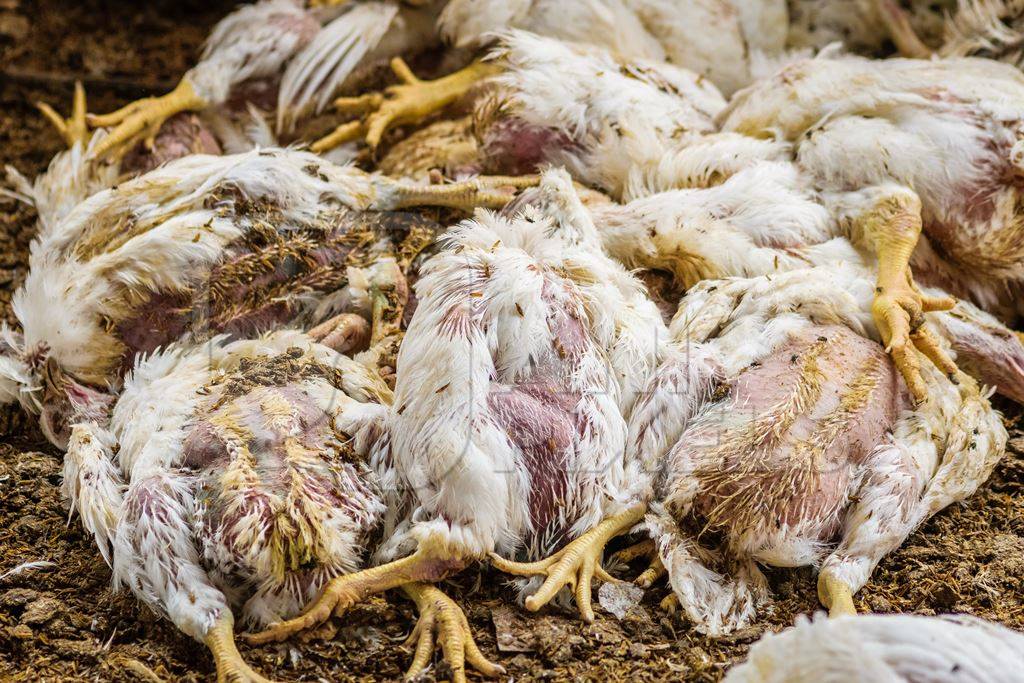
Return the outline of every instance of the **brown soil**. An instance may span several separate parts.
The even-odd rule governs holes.
[[[0,446],[0,574],[25,562],[44,561],[54,564],[0,579],[0,681],[111,680],[212,680],[212,662],[204,649],[140,605],[128,594],[110,592],[110,572],[76,520],[69,523],[60,498],[61,458],[24,419],[8,409],[0,422],[5,435]],[[66,108],[74,76],[88,78],[91,111],[107,111],[145,93],[145,86],[173,83],[194,60],[207,29],[230,9],[235,0],[138,3],[0,0],[0,161],[31,175],[40,171],[62,143],[30,104],[38,98]],[[664,615],[657,606],[667,589],[649,590],[642,603],[622,621],[599,610],[596,624],[584,626],[567,611],[528,615],[513,605],[504,577],[492,572],[467,572],[448,585],[450,594],[463,604],[480,645],[518,680],[583,678],[605,680],[718,679],[764,629],[789,625],[796,615],[817,609],[812,570],[775,571],[769,575],[779,602],[758,628],[717,641],[696,635],[680,619]],[[938,515],[882,563],[858,599],[858,608],[926,614],[965,612],[1024,629],[1024,444],[1024,434],[1013,424],[1011,448],[990,482],[971,500]],[[415,618],[409,602],[389,595],[352,611],[333,640],[243,649],[243,655],[261,672],[281,680],[385,680],[399,678],[412,654],[400,644]],[[9,297],[25,273],[34,212],[0,197],[0,305],[10,321]],[[1004,405],[1015,424],[1020,412]]]

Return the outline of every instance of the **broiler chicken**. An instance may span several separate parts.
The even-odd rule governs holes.
[[[765,274],[813,265],[845,261],[880,266],[876,315],[902,372],[916,396],[924,396],[917,374],[916,345],[949,374],[955,370],[920,326],[925,311],[952,307],[949,297],[919,292],[905,268],[920,222],[913,212],[919,197],[908,188],[882,178],[845,183],[821,176],[820,165],[835,164],[840,173],[853,174],[887,159],[865,148],[857,157],[843,157],[853,146],[836,136],[839,151],[822,150],[812,158],[793,151],[810,149],[820,132],[808,140],[762,139],[733,131],[717,132],[711,119],[723,112],[712,90],[693,88],[693,77],[683,70],[642,62],[621,62],[600,51],[571,46],[523,33],[511,33],[502,39],[506,72],[499,80],[498,106],[484,104],[481,140],[486,170],[527,170],[546,162],[565,163],[582,182],[598,186],[626,204],[590,201],[591,213],[608,252],[631,267],[669,269],[685,287],[708,277]],[[1023,346],[1003,327],[986,322],[988,344],[1003,361],[972,365],[971,370],[987,369],[979,378],[1021,400]],[[964,294],[964,279],[933,278],[934,258],[914,260],[926,282]],[[978,310],[961,303],[972,319],[978,319]],[[563,70],[573,75],[568,86],[560,75]],[[933,254],[926,242],[917,251]],[[913,155],[901,160],[913,169]]]
[[[438,31],[457,47],[480,49],[491,43],[496,33],[516,28],[563,41],[595,45],[627,58],[678,64],[709,79],[728,95],[751,82],[755,68],[753,62],[761,56],[782,56],[788,25],[785,1],[744,2],[737,0],[704,0],[682,3],[654,0],[525,0],[505,1],[448,0],[438,20]],[[500,67],[488,61],[477,61],[457,72],[433,81],[420,81],[403,61],[396,58],[391,64],[401,83],[381,93],[342,98],[335,103],[341,112],[366,114],[363,118],[340,125],[336,131],[313,144],[314,151],[325,151],[343,142],[363,137],[375,148],[389,126],[418,121],[458,100],[479,82],[500,72]]]
[[[851,619],[798,618],[796,625],[780,633],[767,635],[754,644],[746,661],[730,669],[724,683],[816,683],[820,681],[847,681],[854,683],[931,681],[935,683],[1010,683],[1019,679],[1024,662],[1024,635],[995,623],[967,615],[930,617],[907,614],[866,615]]]
[[[767,581],[757,566],[819,566],[819,597],[833,615],[854,613],[853,597],[885,554],[897,548],[918,525],[943,508],[972,494],[987,478],[1004,451],[1007,435],[1001,420],[972,379],[961,374],[959,387],[946,382],[933,367],[922,369],[930,400],[915,407],[879,340],[870,312],[873,285],[864,272],[853,268],[822,267],[770,277],[702,282],[685,297],[670,330],[678,347],[653,378],[629,428],[639,450],[662,464],[648,525],[658,555],[643,584],[666,572],[682,610],[700,631],[717,636],[748,625],[770,598]]]
[[[370,593],[460,570],[471,561],[489,556],[496,567],[515,574],[539,577],[525,606],[536,611],[567,586],[572,586],[582,618],[592,620],[590,588],[593,579],[611,580],[601,567],[603,545],[641,520],[649,490],[646,474],[625,452],[626,420],[645,377],[657,366],[664,330],[660,315],[636,280],[604,253],[565,172],[549,171],[537,191],[545,201],[545,215],[529,208],[511,219],[485,214],[454,228],[444,237],[449,248],[430,259],[416,288],[419,305],[408,328],[399,356],[395,401],[387,419],[387,438],[378,457],[395,465],[398,523],[380,557],[391,561],[363,574],[341,577],[326,588],[321,600],[301,617],[273,627],[255,637],[256,643],[282,639],[343,611]]]
[[[92,423],[75,424],[65,462],[64,493],[112,567],[115,585],[122,585],[188,635],[205,644],[213,655],[219,681],[265,681],[242,661],[235,645],[233,608],[240,608],[244,624],[259,626],[297,614],[332,578],[360,570],[380,538],[386,508],[380,473],[369,466],[368,451],[381,432],[391,390],[366,367],[296,332],[279,332],[264,338],[169,348],[141,360],[132,371],[112,413],[109,430]],[[466,638],[467,658],[491,669],[468,635],[461,609],[434,587],[410,584],[405,591],[419,605],[425,625],[422,641],[432,638],[435,624],[446,644],[452,632]]]
[[[977,303],[1008,321],[1021,312],[1017,292],[1024,277],[1024,257],[1018,208],[1021,122],[1024,111],[1024,78],[1018,70],[995,62],[974,59],[869,61],[857,58],[813,59],[790,65],[773,77],[737,95],[722,116],[724,130],[787,141],[801,170],[832,205],[839,221],[851,222],[850,203],[875,202],[881,212],[876,239],[891,243],[893,267],[913,255],[912,265],[919,279]],[[907,288],[895,278],[907,276],[893,269],[893,281],[879,285],[898,292]]]
[[[426,48],[436,40],[434,25],[437,3],[383,0],[348,4],[342,0],[329,0],[307,8],[302,0],[264,0],[242,7],[223,19],[210,34],[200,62],[187,72],[173,91],[160,97],[142,99],[112,113],[87,116],[88,126],[113,127],[106,139],[93,150],[94,156],[120,155],[130,150],[139,139],[152,140],[166,119],[181,112],[236,108],[239,102],[259,104],[263,109],[277,110],[278,132],[287,132],[297,118],[311,110],[319,111],[329,102],[331,94],[361,67],[401,54]]]
[[[99,421],[112,393],[138,353],[150,352],[180,338],[201,338],[208,334],[249,335],[288,323],[317,324],[334,314],[361,313],[370,318],[372,290],[390,290],[403,298],[404,283],[395,258],[406,260],[429,243],[438,227],[431,221],[397,209],[422,204],[449,206],[503,205],[508,198],[503,178],[495,185],[485,178],[446,186],[417,186],[333,164],[299,151],[265,150],[222,157],[192,155],[89,198],[33,243],[29,276],[14,297],[14,310],[21,324],[20,333],[7,333],[9,354],[1,358],[3,392],[8,400],[17,397],[30,409],[42,409],[41,424],[49,439],[62,448],[77,412]],[[366,335],[341,333],[354,321],[346,317],[340,329],[320,328],[352,352],[351,342]]]

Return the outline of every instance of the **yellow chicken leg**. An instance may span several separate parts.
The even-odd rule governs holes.
[[[600,563],[605,545],[614,537],[626,531],[642,518],[645,512],[645,506],[636,506],[606,519],[545,560],[529,563],[510,562],[491,552],[491,563],[501,571],[522,576],[547,575],[546,579],[538,591],[526,599],[525,605],[529,611],[536,611],[549,602],[565,586],[573,586],[580,615],[588,623],[593,621],[594,615],[591,603],[591,584],[594,577],[607,582],[621,582],[604,571]]]
[[[270,683],[270,681],[257,673],[242,660],[235,643],[233,630],[234,622],[233,618],[230,613],[221,616],[205,637],[205,643],[213,655],[216,668],[218,683]]]
[[[626,548],[616,553],[613,558],[622,562],[629,562],[641,557],[648,559],[648,567],[633,581],[638,587],[649,588],[660,578],[667,573],[653,540],[646,540]]]
[[[844,582],[827,570],[823,570],[818,576],[817,589],[820,602],[829,610],[829,617],[834,618],[840,616],[856,615],[856,609],[854,605],[852,592],[849,586]]]
[[[365,135],[365,140],[370,147],[376,148],[386,130],[394,125],[417,122],[456,101],[476,83],[485,78],[499,72],[500,68],[492,64],[478,61],[454,73],[432,81],[423,81],[416,77],[402,59],[397,57],[391,61],[391,68],[402,83],[385,89],[384,93],[372,93],[356,97],[339,98],[334,104],[340,113],[361,113],[372,112],[362,120],[343,123],[335,131],[311,144],[311,150],[318,154]]]
[[[421,617],[406,644],[416,644],[414,659],[406,674],[406,680],[412,680],[420,676],[429,664],[435,641],[441,646],[445,659],[452,670],[452,683],[466,683],[465,667],[467,663],[485,676],[495,677],[505,673],[504,668],[488,660],[473,639],[468,622],[461,608],[439,589],[431,585],[417,582],[404,585],[402,589],[416,604]]]
[[[76,81],[74,91],[72,110],[70,117],[66,119],[62,118],[51,106],[43,102],[37,102],[36,106],[48,121],[54,126],[65,141],[69,148],[79,143],[84,147],[91,136],[89,132],[86,120],[86,96],[81,81]]]
[[[368,596],[420,581],[439,581],[465,566],[465,560],[451,556],[443,547],[437,547],[424,543],[413,555],[388,563],[332,579],[325,586],[319,597],[299,616],[290,620],[271,625],[264,631],[246,636],[247,643],[260,644],[284,640],[291,636],[318,626],[334,615],[340,617],[350,608]]]
[[[187,78],[183,78],[171,92],[159,97],[144,98],[125,106],[114,112],[103,115],[88,115],[87,120],[92,127],[114,127],[105,139],[98,144],[94,152],[95,158],[102,158],[110,154],[120,157],[129,150],[138,139],[143,139],[147,146],[151,146],[163,122],[175,114],[185,111],[197,111],[203,109],[207,104],[205,100],[197,94],[192,84]]]
[[[949,297],[932,297],[922,294],[913,280],[909,264],[910,258],[921,232],[920,200],[916,196],[904,194],[893,194],[883,199],[864,218],[865,235],[874,245],[878,260],[878,277],[872,313],[883,341],[916,401],[924,401],[928,392],[921,376],[915,346],[954,383],[958,383],[958,370],[954,362],[946,355],[935,338],[924,326],[924,312],[948,310],[955,306],[956,300]]]
[[[540,177],[532,176],[479,176],[463,181],[432,185],[420,185],[388,180],[382,181],[382,186],[378,188],[378,195],[387,195],[387,208],[393,210],[423,206],[440,206],[469,211],[478,208],[503,208],[514,196],[516,191],[537,185]]]

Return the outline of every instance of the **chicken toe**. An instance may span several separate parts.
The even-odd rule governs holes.
[[[452,683],[466,683],[465,667],[467,663],[486,676],[495,677],[504,673],[504,668],[488,660],[476,644],[463,611],[455,602],[435,586],[417,582],[404,585],[401,589],[416,603],[420,618],[406,645],[416,644],[414,659],[405,676],[406,680],[416,679],[428,667],[435,642],[441,646],[445,659],[452,670]]]
[[[74,92],[72,110],[70,117],[66,119],[61,116],[49,105],[43,102],[37,102],[36,106],[44,116],[57,130],[64,139],[69,148],[73,147],[77,143],[86,145],[91,136],[88,130],[86,119],[86,96],[81,81],[76,81]]]
[[[102,158],[109,155],[119,158],[132,148],[137,141],[142,139],[150,148],[164,121],[175,114],[186,111],[197,111],[205,107],[207,103],[199,94],[188,79],[184,78],[171,92],[159,97],[143,98],[111,113],[103,115],[86,115],[87,122],[94,127],[113,127],[107,137],[99,143],[93,152],[94,158]]]
[[[523,576],[546,575],[546,579],[537,592],[527,598],[525,604],[528,610],[536,611],[553,599],[563,587],[569,586],[573,588],[581,618],[588,624],[595,619],[591,602],[591,586],[593,578],[609,582],[620,581],[607,573],[600,564],[604,548],[611,539],[626,531],[643,517],[646,506],[635,506],[608,518],[565,546],[562,550],[543,560],[526,563],[511,562],[491,552],[491,563],[500,571]]]
[[[433,81],[423,81],[416,77],[402,59],[397,57],[391,61],[391,67],[402,83],[387,88],[384,93],[370,93],[358,97],[340,98],[335,101],[335,108],[342,113],[368,113],[363,119],[344,123],[328,135],[314,142],[311,146],[313,152],[322,153],[342,144],[365,136],[368,145],[376,148],[387,129],[398,124],[417,122],[429,115],[446,107],[460,98],[477,82],[497,72],[499,68],[492,64],[477,61],[463,69]]]

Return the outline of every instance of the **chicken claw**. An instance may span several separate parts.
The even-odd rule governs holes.
[[[364,119],[341,124],[336,130],[313,143],[310,148],[314,153],[321,153],[363,136],[370,147],[376,148],[387,129],[397,124],[414,123],[458,100],[477,82],[497,72],[499,68],[493,64],[477,61],[457,72],[432,81],[423,81],[416,77],[406,63],[396,56],[391,62],[391,68],[402,83],[387,88],[383,93],[371,93],[356,97],[346,97],[335,100],[334,107],[341,113],[368,114]]]
[[[81,81],[76,81],[75,84],[71,117],[66,119],[62,117],[49,105],[44,102],[37,102],[36,106],[48,121],[54,126],[65,141],[69,148],[80,142],[83,148],[91,136],[89,132],[86,120],[86,96]]]
[[[347,610],[368,596],[418,581],[438,581],[463,567],[465,562],[457,558],[445,558],[438,548],[422,544],[416,553],[405,558],[350,574],[335,577],[326,584],[320,596],[299,616],[289,620],[271,625],[262,632],[245,636],[248,643],[257,645],[284,640],[301,632],[317,627],[332,616],[342,616]]]
[[[272,683],[257,673],[243,661],[235,645],[233,629],[233,619],[229,613],[227,616],[222,615],[208,632],[204,641],[214,657],[218,683]]]
[[[153,97],[141,99],[111,113],[103,115],[87,115],[87,122],[94,127],[106,127],[115,126],[106,138],[99,143],[93,153],[96,158],[102,158],[112,153],[117,157],[123,156],[139,138],[143,139],[147,146],[151,147],[164,121],[177,113],[200,110],[206,106],[206,101],[197,94],[191,82],[185,77],[171,92],[159,97]]]
[[[565,586],[573,587],[581,617],[587,624],[595,620],[591,601],[591,584],[594,577],[607,582],[622,583],[619,579],[611,576],[601,567],[601,555],[606,544],[617,535],[626,531],[642,518],[645,511],[644,506],[637,506],[610,517],[568,544],[560,551],[540,562],[520,563],[508,561],[493,553],[490,554],[492,564],[501,571],[521,576],[546,575],[546,579],[540,588],[524,602],[529,611],[536,611],[549,602]]]
[[[826,568],[819,573],[817,589],[820,602],[829,609],[829,616],[833,618],[841,616],[851,616],[857,614],[850,587]]]
[[[923,294],[913,280],[909,262],[921,232],[920,201],[914,194],[897,192],[884,197],[863,217],[865,234],[873,242],[878,259],[878,275],[872,312],[882,340],[915,399],[920,402],[927,398],[927,389],[921,374],[915,348],[920,351],[954,383],[958,383],[956,365],[943,351],[935,338],[924,326],[926,312],[948,310],[955,306],[956,300],[949,297],[933,297]]]
[[[452,670],[452,683],[466,683],[465,665],[468,664],[486,676],[495,677],[505,673],[504,668],[488,660],[476,644],[471,634],[468,622],[461,608],[450,598],[434,586],[418,582],[404,585],[402,589],[416,604],[421,617],[406,644],[416,644],[414,658],[405,676],[405,680],[412,680],[420,676],[429,664],[436,639],[443,651],[445,659]]]
[[[622,562],[628,562],[641,557],[648,559],[648,567],[633,581],[638,587],[649,588],[660,578],[667,573],[653,540],[646,540],[615,553],[612,558]]]

